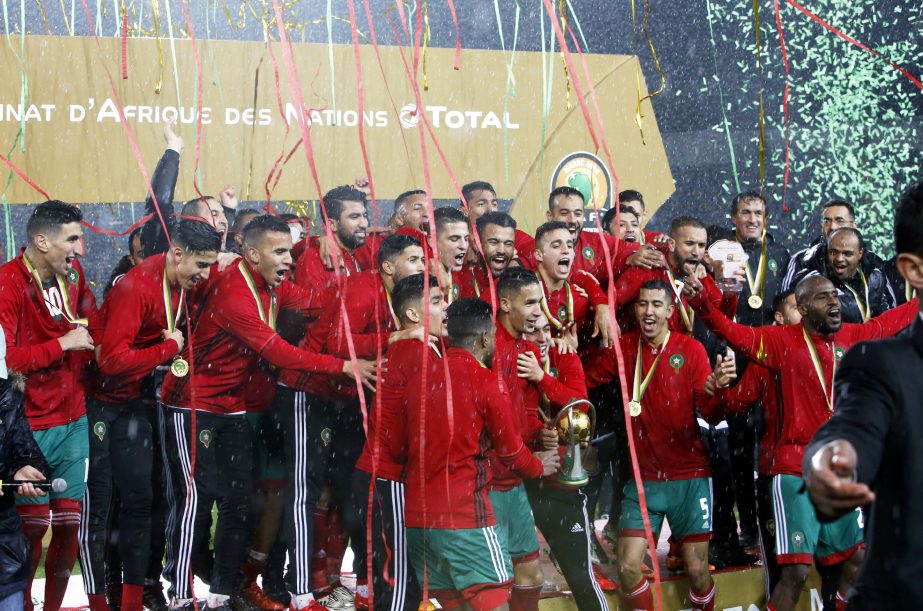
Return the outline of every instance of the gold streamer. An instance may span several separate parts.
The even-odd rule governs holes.
[[[642,97],[640,59],[638,64],[637,87],[638,98],[635,119],[641,133],[642,143],[646,145],[646,140],[644,135],[642,123],[644,116],[641,110],[642,103],[659,95],[665,90],[666,84],[666,79],[648,29],[648,24],[651,12],[650,0],[645,0],[645,13],[642,19],[641,28],[643,32],[653,60],[660,79],[660,86],[657,90]],[[636,11],[635,0],[632,0],[631,4],[633,28],[636,28]]]
[[[72,26],[69,22],[67,16],[66,9],[64,4],[64,0],[60,0],[60,4],[62,16],[66,29],[72,37],[74,35],[74,31]]]
[[[566,111],[571,109],[570,95],[571,85],[570,77],[563,48],[561,49],[561,57],[566,85]],[[559,6],[560,20],[562,28],[562,37],[564,40],[564,44],[566,44],[567,27],[568,27],[567,12],[565,8],[565,0],[559,0]]]
[[[157,83],[154,90],[155,95],[159,95],[162,91],[164,72],[164,58],[163,47],[160,32],[159,0],[152,0],[152,19],[154,34],[156,40],[159,68],[159,74]]]
[[[35,0],[40,10],[41,17],[43,22],[46,29],[46,33],[51,34],[50,30],[42,0]]]

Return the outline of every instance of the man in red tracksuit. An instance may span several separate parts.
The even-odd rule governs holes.
[[[469,255],[474,252],[475,262],[468,262],[459,273],[459,293],[461,297],[478,298],[488,302],[496,309],[496,284],[500,274],[509,267],[516,257],[516,221],[508,214],[496,211],[487,213],[477,218],[475,225],[482,252],[478,252],[476,248],[469,248]]]
[[[188,608],[195,604],[192,595],[191,556],[206,536],[212,503],[218,502],[218,516],[215,540],[215,565],[207,605],[211,608],[230,608],[230,599],[248,542],[247,517],[249,510],[252,457],[250,427],[245,418],[244,385],[261,358],[277,367],[352,375],[353,367],[341,359],[297,349],[283,341],[275,331],[276,313],[281,310],[294,310],[316,315],[313,295],[285,280],[291,265],[291,235],[286,222],[268,214],[253,220],[244,231],[243,259],[219,276],[183,356],[191,361],[189,376],[178,376],[174,369],[166,378],[161,392],[167,420],[166,444],[172,483],[174,534],[167,549],[174,608]],[[374,377],[374,363],[359,362],[362,380]]]
[[[578,340],[578,350],[585,363],[595,352],[599,344],[608,347],[613,342],[607,297],[592,276],[582,272],[573,272],[575,252],[573,240],[566,224],[558,221],[550,221],[540,226],[536,231],[534,257],[537,263],[536,272],[542,284],[543,294],[542,310],[558,335],[574,326]]]
[[[77,554],[79,525],[86,478],[86,462],[89,450],[85,400],[86,369],[93,356],[94,343],[87,330],[87,318],[96,316],[96,303],[77,258],[83,251],[82,216],[78,208],[53,199],[35,207],[26,226],[28,245],[21,255],[0,267],[0,326],[5,331],[8,367],[28,377],[25,398],[25,413],[35,438],[52,471],[45,474],[49,480],[60,478],[68,482],[67,490],[36,498],[17,498],[18,508],[32,550],[29,586],[25,592],[26,609],[31,610],[32,579],[41,557],[43,536],[51,524],[52,535],[45,561],[46,578],[44,608],[55,611],[60,607]]]
[[[221,235],[207,222],[196,220],[183,220],[173,225],[172,248],[166,252],[151,256],[130,271],[109,293],[92,328],[98,342],[100,379],[95,393],[88,403],[87,414],[91,427],[85,527],[81,534],[81,561],[85,588],[92,611],[108,611],[105,586],[107,577],[106,556],[110,542],[109,519],[114,490],[118,490],[118,543],[123,572],[121,606],[126,611],[141,611],[151,537],[151,508],[153,497],[154,434],[149,411],[154,398],[145,396],[145,382],[157,366],[179,357],[185,343],[182,328],[187,309],[203,301],[208,289],[211,269],[221,249]]]
[[[908,326],[918,313],[917,301],[913,300],[863,324],[842,324],[841,307],[835,286],[825,277],[815,276],[804,279],[796,288],[796,298],[802,318],[802,324],[753,328],[735,323],[716,310],[701,293],[701,285],[692,282],[685,289],[694,296],[690,301],[707,325],[736,351],[742,351],[765,367],[778,372],[781,379],[780,437],[775,448],[772,467],[777,560],[781,566],[780,579],[772,593],[769,607],[780,611],[794,609],[814,557],[821,563],[833,564],[847,560],[861,548],[862,538],[858,514],[852,513],[826,525],[819,523],[801,482],[803,453],[815,432],[829,419],[833,409],[831,386],[836,365],[849,347],[860,341],[891,336]]]
[[[434,215],[438,260],[435,265],[443,292],[446,296],[449,305],[461,295],[461,274],[469,249],[470,230],[468,220],[460,210],[449,207],[442,207],[435,210]]]
[[[710,611],[714,609],[715,587],[708,567],[708,542],[711,536],[712,499],[709,459],[699,433],[696,411],[708,421],[719,421],[723,413],[714,395],[715,387],[723,388],[732,377],[720,359],[713,375],[704,346],[687,335],[670,331],[668,324],[673,308],[673,288],[661,280],[652,280],[643,286],[634,307],[639,330],[623,335],[619,340],[628,380],[633,380],[631,397],[625,409],[632,417],[631,438],[637,449],[637,458],[651,524],[657,541],[664,518],[669,521],[673,538],[680,543],[690,585],[689,597],[693,611]],[[619,528],[618,552],[623,602],[631,609],[652,611],[653,607],[652,593],[641,572],[641,563],[647,547],[637,484],[630,480],[625,486]],[[618,358],[613,348],[586,370],[588,385],[595,386],[618,377]]]
[[[391,444],[398,449],[406,445],[406,520],[411,559],[420,582],[433,592],[444,608],[453,608],[463,602],[476,611],[506,608],[513,573],[502,532],[496,525],[492,500],[487,491],[491,481],[491,469],[500,461],[521,476],[533,478],[553,473],[558,463],[555,451],[532,455],[523,442],[512,419],[511,399],[501,380],[483,364],[491,362],[495,330],[490,306],[480,300],[460,299],[448,308],[447,324],[450,343],[445,359],[432,359],[407,382],[401,430],[392,435]],[[495,459],[488,460],[488,448],[492,446]]]
[[[683,285],[693,279],[699,279],[710,302],[732,317],[736,311],[737,301],[735,295],[725,296],[711,277],[703,273],[702,261],[706,252],[707,238],[707,229],[699,220],[689,217],[679,217],[671,223],[670,235],[674,242],[667,267],[650,269],[635,267],[628,269],[615,281],[615,305],[620,328],[624,330],[635,329],[637,324],[631,304],[637,299],[641,287],[648,281],[658,279],[673,287],[674,307],[669,323],[671,331],[693,335],[695,314],[682,290]]]
[[[367,419],[367,439],[352,479],[352,490],[359,512],[347,515],[347,525],[351,532],[360,532],[352,542],[355,554],[354,569],[357,577],[356,607],[416,611],[420,596],[419,587],[408,561],[406,533],[404,522],[404,452],[393,454],[385,440],[389,439],[396,425],[394,421],[403,419],[402,407],[408,380],[422,369],[425,359],[440,359],[442,352],[441,343],[434,339],[442,336],[444,327],[445,302],[435,277],[429,276],[428,301],[424,273],[401,279],[390,293],[394,311],[402,329],[410,331],[419,330],[430,339],[426,343],[417,336],[396,341],[388,347],[387,365]],[[374,603],[369,600],[369,587],[364,582],[368,577],[366,528],[371,532],[371,566]],[[367,512],[370,490],[372,494],[372,512],[370,518]]]

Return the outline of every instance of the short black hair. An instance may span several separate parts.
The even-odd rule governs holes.
[[[492,307],[487,303],[477,298],[462,298],[453,302],[447,309],[447,328],[449,340],[452,346],[464,348],[471,348],[475,339],[482,333],[489,332],[494,325]]]
[[[182,206],[180,214],[187,217],[195,217],[202,216],[199,211],[199,205],[207,203],[204,201],[210,199],[218,201],[214,196],[204,195],[203,196],[194,198],[187,201]]]
[[[791,296],[795,295],[795,288],[790,288],[786,290],[777,293],[772,302],[772,309],[774,313],[782,313],[783,307],[786,300]]]
[[[707,230],[706,226],[697,218],[689,216],[681,216],[672,220],[670,227],[669,233],[672,238],[679,230],[685,227],[694,227],[692,228]]]
[[[855,220],[855,208],[853,204],[842,199],[836,198],[829,200],[822,204],[821,211],[822,212],[829,208],[834,207],[845,207],[848,211],[853,220]]]
[[[491,183],[483,181],[473,181],[463,186],[461,190],[463,199],[462,205],[466,205],[471,196],[475,191],[486,190],[496,195],[496,190]]]
[[[509,214],[498,211],[493,211],[484,214],[476,220],[476,231],[481,235],[488,225],[495,225],[504,228],[511,228],[515,230],[517,227],[517,222]]]
[[[426,274],[420,273],[403,278],[396,283],[390,294],[392,306],[396,314],[403,324],[407,321],[404,314],[408,306],[413,302],[422,300],[424,293],[424,287],[426,283]],[[430,273],[429,278],[429,289],[439,288],[438,278]]]
[[[568,235],[570,235],[568,224],[562,221],[548,221],[538,227],[535,234],[534,241],[537,249],[540,243],[547,234],[553,231],[560,230],[564,230],[568,231]]]
[[[248,216],[253,215],[253,217],[261,215],[262,211],[255,209],[246,209],[237,211],[231,231],[235,233],[240,233],[243,229],[253,218],[247,219]]]
[[[143,226],[139,226],[134,229],[129,233],[128,238],[128,254],[131,255],[132,253],[132,245],[133,241],[137,238],[140,240],[141,231]],[[139,244],[139,251],[143,251],[143,245]]]
[[[279,218],[287,222],[296,221],[304,222],[297,214],[291,213],[283,213],[279,214]]]
[[[245,244],[252,244],[252,242],[259,239],[267,233],[272,232],[283,233],[290,236],[290,230],[287,222],[276,216],[271,214],[264,214],[253,219],[245,226],[242,232],[243,238]]]
[[[662,279],[653,279],[644,282],[640,288],[639,293],[640,295],[640,290],[660,290],[664,292],[667,300],[669,303],[673,303],[675,296],[673,287],[671,287],[669,283]]]
[[[609,231],[612,223],[616,220],[617,213],[623,214],[630,214],[640,221],[640,218],[637,212],[633,209],[621,203],[618,208],[613,207],[606,211],[601,220],[601,226],[604,231]]]
[[[829,244],[832,238],[836,235],[847,233],[855,235],[858,241],[860,249],[865,249],[866,245],[862,233],[857,229],[853,227],[841,227],[830,232],[827,237],[827,243]]]
[[[435,226],[437,234],[444,229],[446,225],[456,223],[468,224],[468,220],[463,212],[456,208],[448,206],[444,206],[434,210],[434,216]]]
[[[221,252],[222,236],[209,222],[198,219],[180,219],[174,226],[171,238],[174,245],[180,246],[189,253]]]
[[[323,196],[322,204],[328,220],[339,221],[344,209],[344,203],[347,201],[356,201],[361,202],[365,207],[366,203],[366,194],[350,185],[344,185],[333,188]]]
[[[377,261],[379,268],[387,261],[393,262],[395,258],[407,248],[413,246],[421,246],[419,240],[412,236],[401,233],[396,233],[388,236],[380,243],[377,257]]]
[[[736,214],[741,203],[752,200],[760,200],[763,204],[764,212],[768,213],[768,203],[765,198],[760,192],[753,190],[748,190],[738,194],[732,199],[731,206],[731,214],[732,216]]]
[[[554,202],[555,198],[562,195],[568,197],[573,196],[579,197],[585,204],[585,199],[583,193],[577,189],[569,186],[560,186],[551,191],[548,198],[548,207],[549,211],[554,211]]]
[[[644,200],[643,196],[639,191],[630,189],[619,192],[618,197],[619,202],[633,201],[637,201],[640,203],[643,210],[646,210],[646,204]]]
[[[497,293],[499,297],[510,297],[516,295],[526,286],[534,284],[540,284],[538,278],[534,272],[521,267],[510,267],[503,271],[499,277],[497,283]]]
[[[923,256],[923,180],[909,187],[901,194],[896,207],[894,225],[895,246],[898,254],[904,253],[917,254]]]
[[[396,197],[394,201],[394,207],[395,211],[403,204],[405,200],[415,195],[427,195],[427,191],[420,189],[416,189],[412,190],[406,191]]]
[[[28,220],[26,228],[27,236],[30,240],[40,234],[46,234],[51,231],[57,232],[61,225],[77,222],[79,223],[83,221],[82,213],[77,207],[59,200],[48,200],[36,206]]]

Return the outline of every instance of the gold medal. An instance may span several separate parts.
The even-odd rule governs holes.
[[[751,295],[748,299],[748,304],[750,308],[757,310],[761,308],[763,304],[763,301],[761,297],[757,295]]]
[[[628,402],[629,413],[631,417],[637,417],[641,415],[642,411],[642,406],[640,402],[632,400]]]
[[[188,362],[184,358],[176,357],[171,364],[170,370],[173,375],[177,377],[184,377],[188,374],[189,370],[189,366]]]

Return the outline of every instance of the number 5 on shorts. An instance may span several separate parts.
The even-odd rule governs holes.
[[[710,515],[708,501],[704,496],[700,500],[700,505],[703,512],[703,529],[710,529],[709,521]]]

